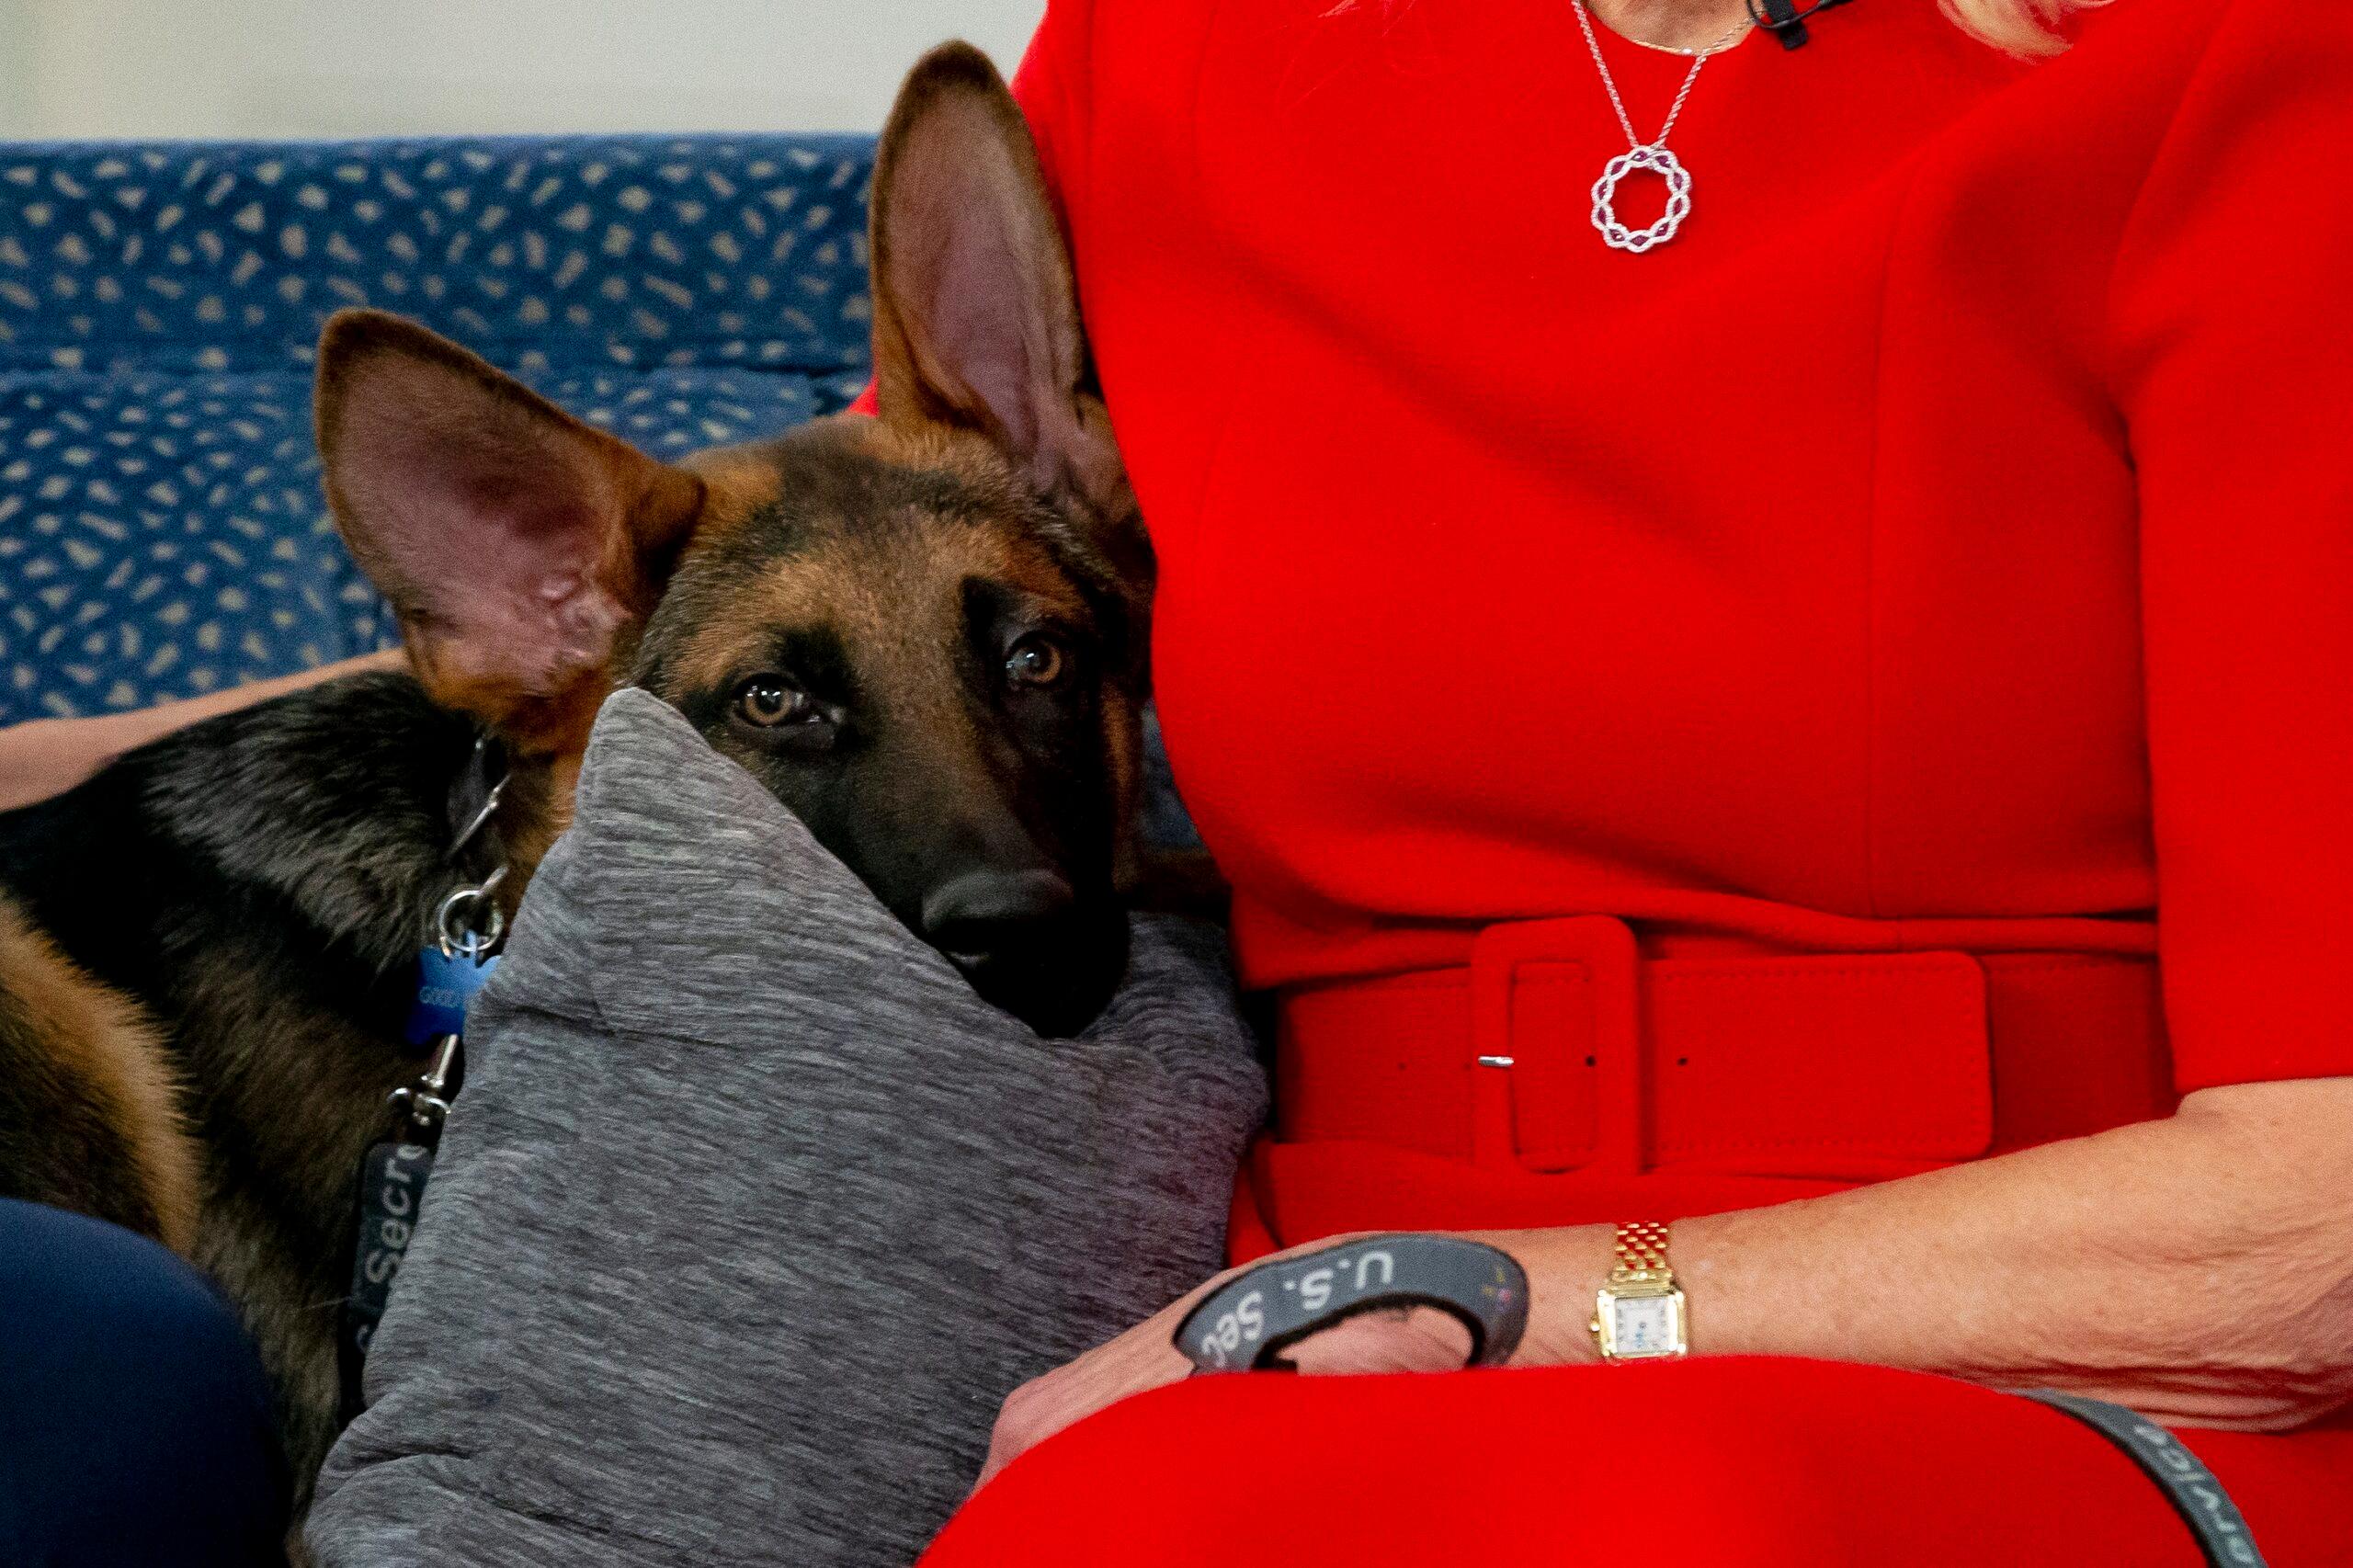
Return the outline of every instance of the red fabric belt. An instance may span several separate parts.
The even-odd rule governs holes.
[[[1495,926],[1479,935],[1469,967],[1298,989],[1279,999],[1275,1139],[1255,1155],[1252,1176],[1260,1219],[1286,1244],[1349,1227],[1574,1223],[1633,1202],[1658,1218],[1802,1196],[2167,1114],[2175,1103],[2153,959],[2114,954],[1932,951],[1903,953],[1643,957],[1625,922],[1589,916]]]

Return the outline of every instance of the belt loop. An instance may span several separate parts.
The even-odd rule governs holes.
[[[1520,966],[1533,962],[1581,964],[1589,976],[1596,1078],[1596,1138],[1586,1170],[1631,1175],[1642,1170],[1648,1143],[1637,995],[1637,950],[1631,930],[1624,922],[1606,916],[1580,916],[1563,919],[1510,923],[1487,927],[1473,940],[1471,971],[1474,1059],[1472,1108],[1472,1157],[1475,1164],[1495,1169],[1521,1166],[1514,1116],[1513,1075],[1518,1048],[1514,1002]]]

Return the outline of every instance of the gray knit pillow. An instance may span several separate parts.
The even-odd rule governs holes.
[[[1128,983],[1080,1040],[1047,1042],[977,999],[948,963],[910,934],[776,801],[654,698],[625,690],[605,705],[582,773],[576,821],[530,887],[506,961],[478,1004],[467,1074],[412,1249],[367,1369],[370,1404],[329,1459],[308,1533],[322,1564],[391,1568],[409,1564],[904,1564],[947,1517],[974,1477],[996,1403],[1011,1387],[1144,1316],[1217,1268],[1237,1153],[1263,1113],[1265,1086],[1212,930],[1140,918]]]

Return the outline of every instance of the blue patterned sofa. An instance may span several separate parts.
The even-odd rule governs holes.
[[[345,305],[369,304],[414,315],[519,375],[574,412],[659,455],[761,434],[842,405],[866,381],[868,313],[863,231],[871,142],[864,137],[715,136],[312,143],[0,145],[0,722],[119,710],[297,670],[389,644],[392,622],[324,516],[308,409],[313,344],[324,317]]]

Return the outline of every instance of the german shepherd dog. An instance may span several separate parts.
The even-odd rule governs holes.
[[[386,1097],[420,1071],[401,1040],[415,958],[453,886],[451,795],[484,734],[510,759],[495,821],[508,871],[496,894],[506,915],[563,827],[588,729],[603,697],[624,681],[665,699],[797,813],[907,926],[953,960],[981,994],[1052,1035],[1075,1031],[1108,999],[1126,963],[1120,880],[1135,800],[1152,562],[1084,346],[1071,271],[1021,116],[984,56],[949,44],[916,66],[879,147],[870,222],[879,417],[845,414],[669,466],[575,420],[472,354],[398,317],[354,311],[328,322],[319,351],[315,415],[328,503],[356,558],[395,608],[413,674],[355,675],[201,723],[129,755],[68,794],[0,818],[0,1192],[89,1212],[159,1238],[210,1272],[236,1301],[272,1375],[302,1497],[336,1429],[338,1303],[347,1286],[357,1162],[391,1127]]]

